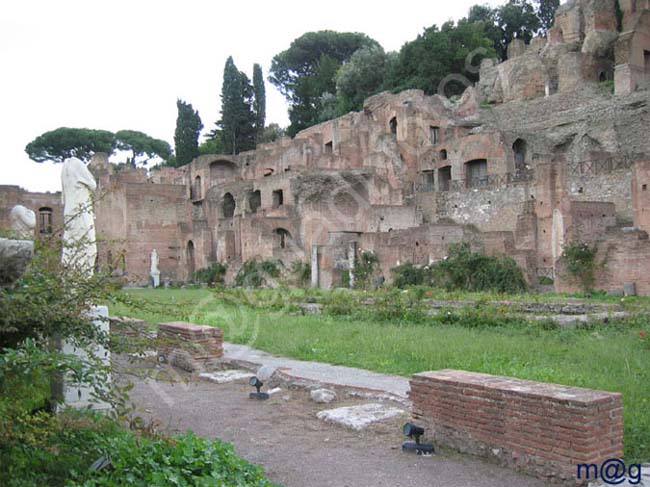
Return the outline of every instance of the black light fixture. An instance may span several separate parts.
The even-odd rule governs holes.
[[[411,452],[421,455],[430,455],[434,453],[434,449],[433,445],[420,443],[420,438],[424,433],[424,428],[417,426],[412,423],[406,423],[403,428],[404,435],[416,441],[411,441],[403,442],[402,447],[402,451]]]
[[[249,383],[252,386],[256,388],[256,392],[248,394],[250,399],[264,400],[269,399],[269,394],[265,392],[260,392],[261,387],[263,386],[263,382],[258,378],[254,376],[250,378]]]

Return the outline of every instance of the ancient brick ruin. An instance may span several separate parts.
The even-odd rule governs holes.
[[[446,257],[450,243],[465,241],[489,254],[506,253],[516,260],[533,286],[542,278],[553,279],[556,290],[575,290],[579,285],[568,276],[561,254],[567,242],[598,244],[596,288],[612,290],[635,284],[637,292],[650,295],[650,191],[650,139],[649,134],[650,12],[647,0],[618,0],[623,14],[618,23],[615,0],[572,0],[561,6],[548,39],[536,38],[528,46],[517,40],[510,47],[508,61],[483,60],[480,67],[480,81],[456,101],[411,90],[397,94],[381,93],[366,100],[363,111],[348,114],[237,156],[218,155],[202,156],[182,168],[120,169],[98,154],[89,165],[99,181],[100,195],[96,209],[98,234],[102,237],[98,264],[139,284],[148,282],[150,252],[155,248],[160,256],[161,280],[181,281],[214,262],[228,263],[230,279],[243,262],[256,257],[281,259],[287,266],[295,260],[311,263],[313,286],[336,287],[359,249],[375,251],[383,274],[389,280],[391,267],[406,262],[423,265]],[[59,195],[37,194],[6,186],[0,188],[0,226],[8,226],[8,211],[19,202],[38,213],[38,232],[46,233],[61,223]]]

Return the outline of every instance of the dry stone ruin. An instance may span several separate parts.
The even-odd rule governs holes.
[[[510,45],[507,62],[482,61],[479,82],[456,101],[412,89],[398,94],[382,93],[367,99],[363,109],[236,156],[220,155],[201,156],[182,168],[162,167],[152,171],[130,168],[119,170],[98,153],[88,165],[98,181],[97,232],[101,240],[97,265],[142,285],[150,281],[150,255],[156,248],[161,282],[188,280],[195,271],[217,261],[228,265],[228,279],[249,259],[281,259],[286,266],[297,260],[311,264],[313,286],[338,287],[356,252],[373,251],[379,259],[380,272],[390,280],[390,269],[403,262],[425,265],[446,257],[450,243],[465,242],[489,254],[506,254],[516,259],[532,286],[552,278],[556,291],[578,290],[579,284],[568,275],[562,249],[569,243],[597,244],[596,288],[610,290],[635,287],[640,294],[650,294],[650,93],[650,6],[648,0],[618,0],[623,15],[617,18],[615,0],[571,0],[560,7],[548,38],[535,38],[528,46],[517,40]],[[4,185],[0,189],[0,226],[9,227],[9,210],[18,203],[37,212],[36,236],[54,231],[63,219],[59,195],[34,193]]]

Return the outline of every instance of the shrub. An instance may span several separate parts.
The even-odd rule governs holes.
[[[235,285],[239,287],[246,287],[257,288],[267,285],[269,278],[275,279],[280,276],[280,269],[282,262],[278,260],[268,260],[260,261],[256,259],[252,259],[245,262],[239,271],[235,278]]]
[[[523,274],[514,260],[506,256],[499,257],[489,256],[472,251],[467,243],[463,243],[450,246],[449,255],[445,260],[422,267],[417,267],[410,263],[406,263],[390,270],[394,277],[395,287],[405,287],[415,285],[421,285],[445,288],[449,290],[461,290],[473,292],[489,291],[517,293],[525,291],[527,287]]]
[[[309,284],[311,277],[311,266],[308,262],[294,261],[291,265],[291,272],[297,285],[303,287]]]
[[[371,283],[371,280],[374,274],[379,261],[379,260],[375,253],[371,251],[362,251],[355,261],[355,269],[354,273],[355,279],[355,289],[367,289]]]
[[[4,436],[0,445],[0,463],[6,468],[0,469],[0,484],[9,487],[50,486],[89,487],[129,485],[138,486],[180,486],[213,485],[272,486],[264,477],[262,469],[236,456],[231,445],[217,440],[206,440],[189,433],[172,438],[157,436],[144,437],[123,429],[116,422],[86,414],[65,413],[61,416],[37,415],[20,417],[10,436]],[[99,471],[90,471],[91,463],[107,454],[113,467]]]
[[[195,281],[212,285],[220,285],[224,284],[224,280],[227,269],[227,265],[216,262],[209,267],[201,269],[195,272],[193,277]]]
[[[567,270],[571,276],[577,279],[581,284],[584,290],[591,290],[595,282],[595,270],[596,264],[595,259],[597,252],[597,246],[591,247],[585,243],[573,243],[565,247],[563,255],[567,262]]]

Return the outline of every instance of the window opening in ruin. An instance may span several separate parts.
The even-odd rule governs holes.
[[[275,233],[279,236],[278,242],[279,240],[279,248],[284,249],[287,247],[290,237],[291,239],[291,235],[286,229],[280,228],[279,228],[275,230]]]
[[[197,200],[201,199],[201,178],[200,176],[196,176],[194,180],[194,183],[191,192],[192,198],[190,199]]]
[[[451,166],[446,166],[438,169],[438,185],[439,191],[449,191],[451,183]]]
[[[186,255],[187,259],[188,273],[190,280],[193,276],[195,271],[195,257],[194,244],[190,239],[187,244]]]
[[[650,71],[650,51],[646,50],[644,50],[644,61],[645,71],[648,72]]]
[[[647,189],[647,184],[643,184],[642,187],[642,191],[646,191]]]
[[[448,157],[447,150],[444,149],[440,151],[439,155],[441,160],[447,160]]]
[[[432,145],[434,145],[434,146],[438,144],[440,140],[439,138],[440,134],[440,130],[439,127],[435,126],[430,126],[430,132]]]
[[[236,204],[233,195],[230,193],[225,193],[223,200],[223,204],[222,206],[224,218],[232,218],[234,215]]]
[[[422,172],[423,181],[422,190],[424,192],[432,192],[434,189],[434,171],[432,170],[426,170]]]
[[[277,208],[283,205],[283,190],[279,189],[281,190],[274,190],[272,194],[273,198],[273,208]]]
[[[515,167],[515,176],[519,178],[524,175],[527,171],[526,159],[527,149],[527,145],[525,140],[521,139],[517,139],[514,143],[512,147],[514,155]]]
[[[394,117],[390,119],[389,124],[391,134],[396,135],[397,133],[397,127],[398,125],[396,117]]]
[[[39,232],[42,234],[52,234],[52,209],[47,207],[39,208]]]
[[[468,188],[479,188],[488,186],[487,164],[487,160],[482,159],[466,162],[466,180]]]
[[[324,149],[325,154],[332,154],[333,152],[333,143],[334,142],[330,141],[326,143],[325,142]]]
[[[261,206],[261,194],[260,190],[252,191],[249,195],[249,208],[252,213],[256,213],[257,211]]]

